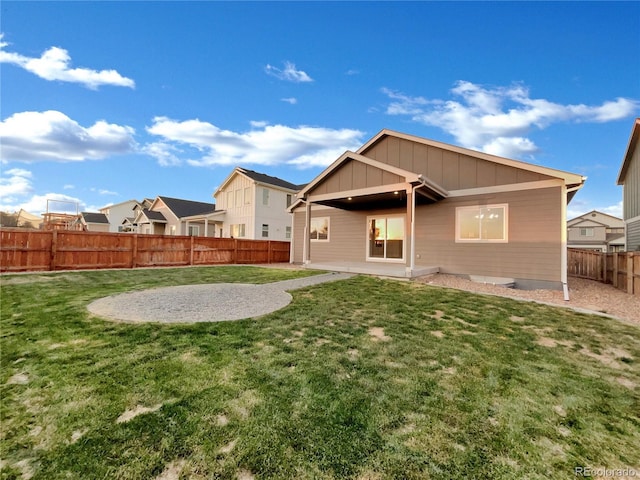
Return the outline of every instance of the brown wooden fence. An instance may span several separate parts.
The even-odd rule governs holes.
[[[571,276],[590,279],[609,284],[630,294],[640,295],[640,252],[603,253],[594,251],[568,248],[568,275]]]
[[[174,236],[114,233],[81,232],[64,230],[44,231],[13,228],[2,228],[0,232],[0,271],[7,272],[80,269],[129,268],[159,266],[171,266],[289,262],[290,242],[281,241],[253,240],[188,236]]]

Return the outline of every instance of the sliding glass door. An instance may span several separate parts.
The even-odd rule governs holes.
[[[379,260],[400,261],[404,259],[404,254],[405,220],[403,216],[386,217],[383,216],[379,217],[368,217],[368,243],[367,258],[370,260]]]

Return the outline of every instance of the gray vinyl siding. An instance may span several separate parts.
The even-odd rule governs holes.
[[[640,216],[640,149],[637,142],[633,149],[626,174],[624,179],[623,194],[623,213],[624,219],[631,219]],[[634,241],[629,237],[626,245],[632,245],[629,240]]]
[[[626,226],[626,239],[627,251],[640,251],[640,220],[637,220],[632,223],[628,223]]]
[[[363,212],[355,212],[331,208],[326,208],[312,212],[312,218],[323,217],[330,217],[329,242],[311,241],[310,252],[311,263],[326,263],[346,261],[357,262],[366,262],[367,234],[367,217],[379,214],[384,215],[406,214],[406,209],[375,210]],[[294,226],[294,263],[302,262],[303,239],[305,216],[305,210],[301,209],[295,213]]]
[[[416,265],[437,266],[445,273],[492,276],[557,282],[561,280],[561,235],[563,227],[561,217],[561,192],[559,187],[504,193],[485,196],[450,198],[434,204],[418,208],[416,212],[416,247]],[[508,203],[508,243],[455,243],[455,207],[465,206]]]

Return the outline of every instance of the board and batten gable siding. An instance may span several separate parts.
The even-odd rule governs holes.
[[[231,225],[245,224],[245,238],[254,239],[255,235],[254,209],[256,198],[256,190],[254,182],[246,176],[242,175],[236,174],[220,193],[215,197],[217,208],[225,211],[225,217],[223,227],[223,237],[231,237]],[[249,187],[250,196],[249,203],[245,205],[244,198],[244,189]],[[240,192],[241,204],[237,205],[236,198],[238,189]],[[231,195],[231,204],[229,204],[228,197],[228,191]]]
[[[362,155],[383,163],[401,168],[408,171],[418,173],[447,190],[454,190],[476,188],[548,180],[552,177],[534,172],[496,163],[436,147],[391,136],[387,136],[367,149]]]
[[[479,275],[525,279],[558,284],[561,280],[562,195],[560,186],[550,188],[463,197],[449,198],[437,203],[420,207],[416,211],[416,265],[439,266],[442,273]],[[482,205],[489,204],[508,204],[508,243],[455,243],[455,223],[456,207]]]
[[[366,262],[368,229],[367,217],[376,215],[385,216],[406,214],[406,208],[364,211],[351,211],[328,207],[313,205],[311,212],[311,218],[330,217],[329,236],[329,241],[311,241],[310,252],[310,258],[312,263],[351,262]],[[294,249],[292,257],[294,263],[301,263],[303,259],[304,229],[306,216],[304,208],[298,208],[294,214]],[[405,257],[408,263],[407,251]]]
[[[370,187],[377,187],[381,185],[405,183],[405,178],[370,165],[357,161],[350,160],[346,162],[324,179],[319,185],[308,192],[311,195],[320,195],[367,188]]]
[[[640,142],[636,142],[631,153],[629,164],[625,177],[623,189],[623,215],[625,219],[626,227],[626,239],[627,251],[640,251],[640,146]]]
[[[624,219],[632,219],[640,216],[640,142],[636,142],[632,147],[632,151],[629,158],[629,165],[627,169],[624,181],[623,194],[623,207]]]

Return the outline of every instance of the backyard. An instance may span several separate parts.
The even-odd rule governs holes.
[[[640,325],[533,303],[480,295],[425,284],[360,276],[292,291],[293,301],[285,308],[255,319],[196,324],[116,323],[89,314],[87,304],[106,295],[166,286],[213,283],[265,283],[305,276],[312,272],[245,266],[71,272],[1,276],[1,430],[0,444],[1,478],[156,479],[334,479],[573,478],[579,473],[617,469],[640,477]]]

